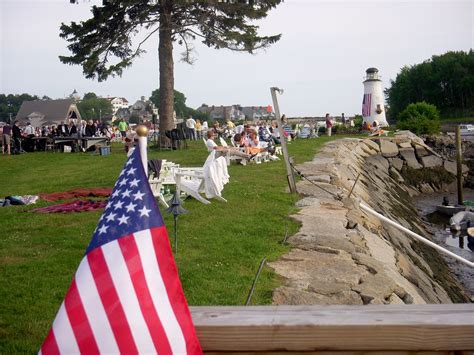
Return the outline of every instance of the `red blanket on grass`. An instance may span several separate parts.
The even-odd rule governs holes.
[[[107,206],[107,201],[97,201],[85,200],[87,201],[79,200],[74,201],[50,206],[38,208],[31,210],[31,212],[48,213],[63,213],[78,212],[93,211],[99,209],[103,209]]]
[[[54,201],[72,199],[72,198],[89,197],[108,197],[112,192],[112,188],[91,188],[89,189],[83,188],[79,189],[74,189],[69,191],[63,192],[45,194],[45,193],[39,195],[42,199],[50,202]]]

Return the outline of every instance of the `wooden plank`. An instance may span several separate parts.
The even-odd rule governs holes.
[[[261,352],[356,351],[474,351],[474,304],[446,304],[444,305],[404,305],[342,306],[267,306],[245,307],[191,307],[191,311],[198,335],[204,350],[208,352]]]
[[[311,351],[309,352],[205,352],[206,355],[236,354],[237,355],[250,355],[255,354],[264,355],[290,355],[288,354],[297,355],[473,355],[473,352],[445,351],[379,351]]]

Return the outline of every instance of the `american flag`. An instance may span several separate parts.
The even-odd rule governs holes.
[[[75,353],[93,354],[98,353],[131,353],[198,354],[202,353],[178,275],[164,223],[149,186],[141,161],[139,149],[135,149],[127,161],[116,183],[110,198],[64,300],[53,323],[52,327],[40,351],[41,354]]]
[[[372,94],[368,93],[370,94],[364,94],[362,105],[362,115],[363,117],[367,117],[371,115],[371,98]]]

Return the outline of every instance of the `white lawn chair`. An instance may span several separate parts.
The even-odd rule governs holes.
[[[230,163],[232,160],[242,164],[242,165],[246,165],[247,159],[239,155],[234,154],[230,151],[228,151],[226,155],[226,160],[228,167],[230,164]],[[225,147],[229,147],[226,141],[221,137],[219,137],[220,142],[221,146]],[[232,137],[231,140],[232,142]]]
[[[179,195],[182,192],[194,198],[204,204],[208,204],[211,202],[201,195],[203,192],[207,198],[214,198],[224,202],[228,202],[221,196],[221,192],[224,186],[229,180],[229,176],[227,170],[227,165],[224,157],[215,158],[215,151],[212,151],[209,155],[203,167],[201,168],[182,168],[182,167],[173,169],[174,178],[176,182],[176,189]]]
[[[174,176],[176,183],[176,189],[179,194],[184,193],[194,198],[204,204],[209,204],[210,202],[200,195],[205,191],[205,179],[204,172],[202,168],[178,168],[174,170]]]
[[[175,168],[179,168],[179,164],[175,164],[175,163],[164,160],[162,160],[160,174],[157,176],[151,172],[149,174],[149,178],[148,180],[154,197],[158,198],[159,202],[163,204],[166,208],[170,207],[166,201],[163,194],[163,189],[168,185],[176,185],[176,183],[173,175],[173,171]]]

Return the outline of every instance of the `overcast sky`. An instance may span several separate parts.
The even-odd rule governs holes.
[[[239,104],[247,106],[272,104],[269,87],[276,86],[284,89],[284,94],[279,97],[280,111],[290,116],[322,116],[327,112],[337,116],[344,112],[348,115],[360,113],[363,90],[363,77],[368,67],[378,67],[384,87],[388,87],[403,66],[416,64],[447,51],[468,51],[474,44],[474,0],[414,1],[388,0],[354,1],[287,0],[276,9],[270,12],[268,18],[260,22],[263,34],[283,33],[282,39],[270,48],[253,55],[222,50],[217,51],[195,43],[197,61],[192,66],[177,61],[182,48],[175,46],[175,88],[185,94],[188,106],[196,108],[203,103],[210,105],[224,105]],[[71,5],[68,0],[0,0],[0,93],[48,95],[53,98],[63,98],[75,89],[82,95],[91,91],[103,96],[122,96],[133,102],[143,96],[147,97],[159,86],[157,46],[158,37],[152,37],[145,48],[148,52],[138,59],[122,76],[101,83],[83,78],[81,67],[61,64],[57,56],[68,54],[66,41],[58,37],[60,22],[78,21],[89,18],[91,4],[101,2],[79,0],[79,4]]]

